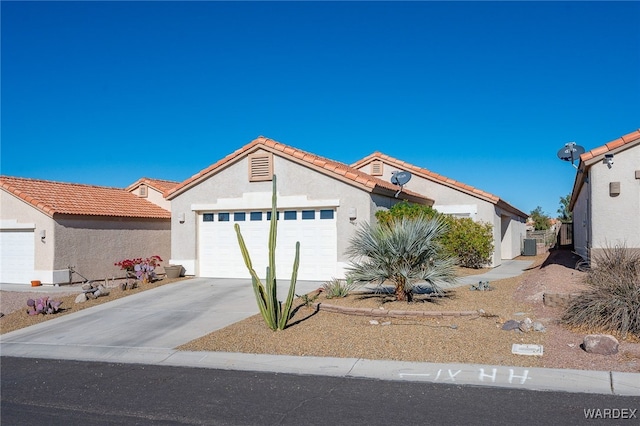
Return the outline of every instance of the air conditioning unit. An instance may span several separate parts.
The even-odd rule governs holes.
[[[537,254],[537,240],[535,239],[524,239],[524,246],[523,255],[526,256],[536,256]]]

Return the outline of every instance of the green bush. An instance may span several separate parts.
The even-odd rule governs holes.
[[[394,219],[407,218],[412,219],[423,216],[429,219],[433,218],[439,214],[436,210],[429,206],[411,203],[410,203],[405,200],[392,206],[389,210],[381,210],[376,212],[375,216],[379,224],[389,226]]]
[[[629,251],[624,245],[606,249],[592,259],[592,267],[588,271],[585,282],[588,288],[577,296],[571,301],[564,314],[562,320],[565,324],[576,327],[585,327],[589,329],[619,332],[623,338],[630,333],[640,338],[640,253]]]
[[[379,211],[375,214],[379,224],[389,226],[395,219],[408,218],[413,219],[419,217],[430,219],[439,217],[447,224],[448,230],[440,238],[440,242],[449,255],[457,258],[460,266],[471,268],[482,268],[491,262],[491,256],[494,249],[493,243],[492,224],[474,222],[471,218],[457,218],[441,213],[429,206],[410,203],[404,200],[386,211]]]
[[[457,257],[460,266],[471,268],[480,268],[485,266],[490,263],[494,248],[493,244],[492,225],[481,222],[475,222],[469,218],[456,218],[448,217],[449,231],[442,238],[442,243],[448,253],[452,256]]]

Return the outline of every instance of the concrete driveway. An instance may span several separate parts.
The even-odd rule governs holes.
[[[0,336],[3,356],[39,357],[65,359],[87,359],[93,353],[103,359],[108,358],[109,351],[121,358],[123,351],[132,350],[132,353],[144,353],[139,349],[152,350],[173,348],[255,314],[259,313],[250,280],[228,279],[195,278],[159,287],[116,300]],[[296,294],[307,293],[321,286],[323,282],[301,281],[296,284]],[[278,290],[279,299],[283,300],[287,294],[289,281],[282,280]]]

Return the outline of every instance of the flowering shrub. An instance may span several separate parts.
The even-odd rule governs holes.
[[[135,272],[136,278],[141,281],[148,282],[156,278],[155,269],[162,260],[160,256],[155,255],[148,258],[141,258],[127,259],[114,263],[114,265],[119,267],[123,270],[130,272]]]

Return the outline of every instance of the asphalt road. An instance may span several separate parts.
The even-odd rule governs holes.
[[[608,395],[529,391],[525,390],[347,378],[145,365],[1,357],[0,419],[3,426],[29,424],[64,425],[179,424],[232,425],[460,425],[519,425],[638,424],[640,420],[640,398]],[[585,410],[600,410],[601,415],[624,416],[631,418],[585,420]]]

